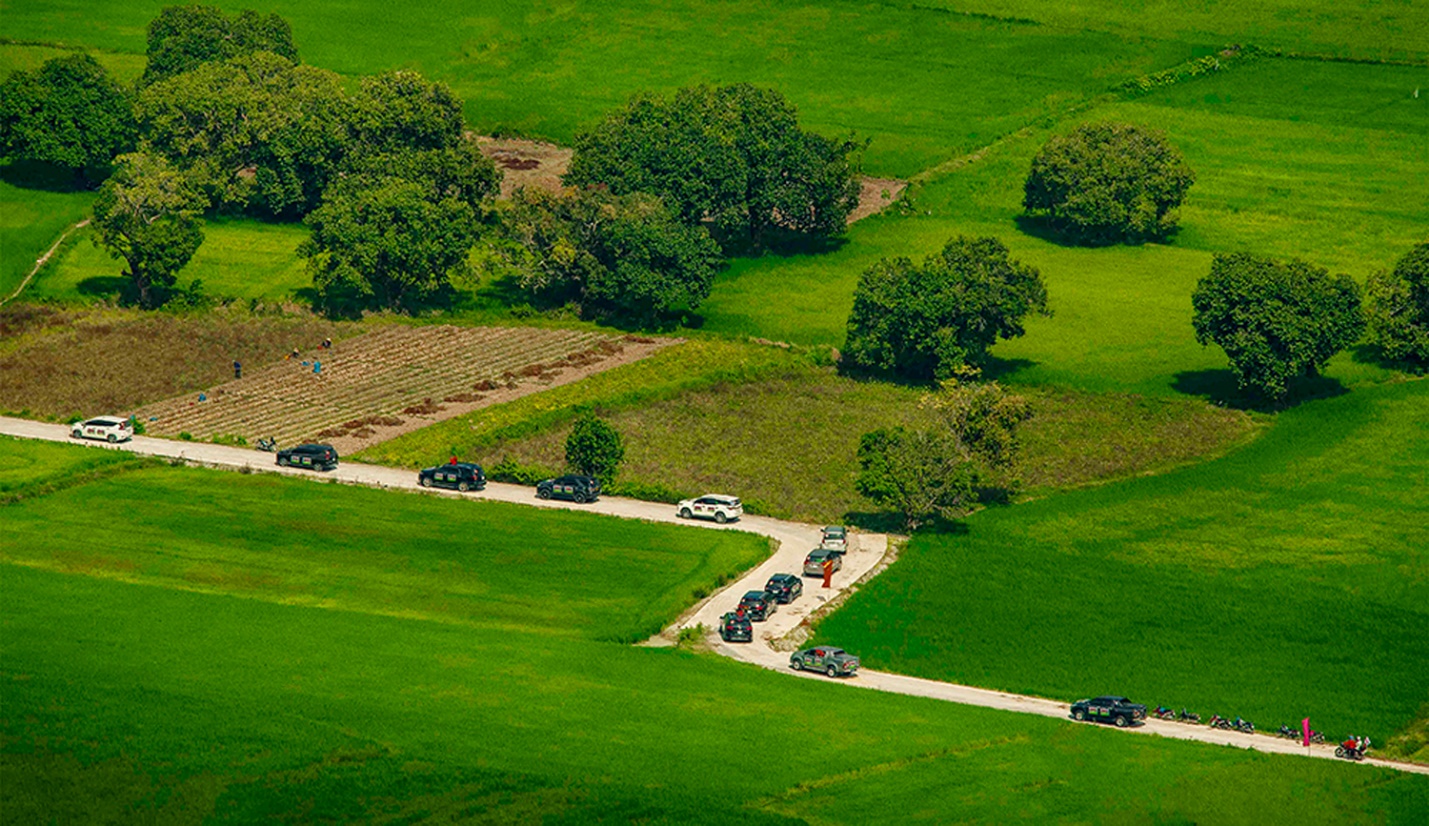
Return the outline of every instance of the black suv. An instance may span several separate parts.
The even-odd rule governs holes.
[[[542,499],[567,499],[578,503],[593,502],[600,496],[600,483],[595,477],[580,475],[567,475],[558,478],[544,480],[537,485],[537,496]]]
[[[772,576],[766,584],[765,591],[774,597],[778,603],[784,604],[790,603],[802,594],[803,586],[802,579],[794,575],[780,573]]]
[[[279,466],[290,466],[326,470],[331,470],[337,467],[339,459],[337,451],[330,445],[309,443],[278,451],[276,461]]]
[[[423,469],[419,473],[418,482],[421,487],[440,487],[459,490],[464,492],[470,490],[483,490],[486,486],[486,480],[482,466],[468,463],[455,463]]]
[[[772,595],[765,591],[750,591],[744,595],[739,604],[744,610],[747,616],[753,621],[765,621],[771,615],[777,611],[777,601]]]
[[[1095,698],[1079,700],[1071,705],[1071,718],[1078,720],[1087,720],[1110,721],[1120,728],[1143,722],[1146,716],[1146,705],[1132,703],[1127,697],[1115,696],[1100,696]]]
[[[747,617],[743,617],[733,612],[729,612],[722,615],[719,625],[719,632],[722,639],[727,642],[753,642],[753,631],[751,622]]]

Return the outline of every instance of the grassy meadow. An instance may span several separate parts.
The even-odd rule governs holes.
[[[1429,798],[1429,779],[1411,775],[1120,734],[1098,728],[799,680],[706,655],[609,643],[641,627],[643,604],[670,606],[686,598],[690,582],[764,554],[764,539],[735,534],[210,470],[161,466],[129,468],[59,492],[2,505],[8,540],[0,551],[0,658],[5,701],[0,708],[0,802],[10,817],[181,821],[378,822],[456,817],[481,822],[794,823],[942,822],[971,818],[1002,822],[1080,822],[1109,815],[1128,822],[1170,817],[1204,822],[1253,823],[1270,806],[1307,815],[1333,808],[1348,822],[1409,823]],[[760,770],[710,771],[720,754],[760,751]],[[1109,802],[1094,781],[1110,773],[1134,791]],[[490,589],[486,607],[460,593],[477,585]],[[769,725],[783,719],[789,736],[772,738]],[[29,449],[0,441],[0,455]],[[572,577],[571,553],[587,556]],[[109,518],[92,519],[99,502]]]
[[[1224,458],[1182,470],[974,514],[961,532],[917,536],[890,570],[869,584],[819,627],[819,637],[858,650],[870,666],[994,688],[1066,698],[1115,690],[1145,701],[1250,718],[1263,728],[1306,717],[1332,735],[1364,731],[1382,743],[1421,714],[1429,692],[1423,664],[1429,661],[1429,480],[1429,383],[1419,381],[1352,392],[1281,413],[1270,433]]]

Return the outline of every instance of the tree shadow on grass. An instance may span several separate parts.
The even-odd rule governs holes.
[[[1319,375],[1302,377],[1292,381],[1286,398],[1278,402],[1243,392],[1238,386],[1233,372],[1227,368],[1179,372],[1173,377],[1172,388],[1178,392],[1203,398],[1219,406],[1240,410],[1263,412],[1281,411],[1307,401],[1334,397],[1350,392],[1339,379]]]
[[[35,161],[14,161],[0,166],[0,180],[18,188],[61,193],[73,193],[87,191],[89,188],[84,180],[74,170]]]
[[[907,532],[902,515],[885,511],[849,511],[843,515],[843,523],[867,532],[887,534],[906,534]],[[922,525],[916,531],[920,534],[961,535],[969,534],[969,529],[965,521],[936,518],[930,522]]]
[[[103,298],[118,298],[123,294],[128,283],[123,276],[94,276],[84,279],[76,284],[76,289],[81,295]]]
[[[1148,238],[1107,236],[1102,238],[1088,238],[1060,228],[1050,216],[1022,214],[1014,217],[1013,221],[1021,233],[1062,247],[1073,248],[1095,249],[1116,246],[1142,246],[1150,244],[1166,245],[1172,241],[1179,231],[1179,226],[1173,227],[1162,236]]]
[[[1426,366],[1410,362],[1393,359],[1387,356],[1379,345],[1365,343],[1352,346],[1349,350],[1352,360],[1359,364],[1371,365],[1390,370],[1394,370],[1417,375],[1423,375],[1426,371]]]

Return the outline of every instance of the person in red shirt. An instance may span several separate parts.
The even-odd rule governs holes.
[[[822,587],[826,589],[831,588],[831,580],[833,569],[833,562],[832,558],[826,558],[822,564],[824,577]]]

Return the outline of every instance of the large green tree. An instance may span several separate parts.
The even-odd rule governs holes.
[[[355,98],[352,125],[355,144],[361,151],[380,153],[398,150],[430,150],[456,147],[462,140],[464,128],[461,102],[446,84],[429,81],[417,72],[402,70],[363,78]]]
[[[0,86],[0,153],[15,159],[38,161],[70,169],[87,182],[94,180],[119,152],[129,148],[136,135],[131,98],[97,61],[85,53],[50,59],[37,70],[13,72]]]
[[[127,297],[146,308],[157,307],[167,301],[178,274],[204,240],[200,216],[204,206],[204,198],[190,186],[182,173],[161,157],[137,153],[118,157],[114,174],[101,187],[93,208],[94,243],[126,262]]]
[[[475,239],[475,215],[470,205],[452,196],[433,201],[429,186],[399,178],[377,180],[359,179],[335,185],[326,193],[322,205],[306,218],[312,234],[299,248],[319,296],[319,304],[332,314],[348,314],[372,307],[412,312],[441,299],[450,291],[452,279],[469,271],[468,256]]]
[[[148,25],[147,65],[140,85],[147,85],[191,71],[204,63],[217,62],[260,51],[274,53],[296,63],[299,56],[293,42],[290,24],[276,13],[266,15],[246,10],[231,18],[215,7],[197,5],[165,7]]]
[[[835,141],[800,129],[795,108],[778,91],[738,84],[718,87],[702,86],[681,89],[670,99],[648,94],[637,96],[594,129],[576,137],[574,157],[565,181],[576,186],[603,185],[618,194],[646,192],[660,196],[686,223],[711,222],[727,245],[762,245],[779,232],[821,238],[841,233],[859,195],[857,152],[859,145],[851,141]]]
[[[313,209],[347,157],[351,141],[350,126],[352,105],[337,74],[313,67],[296,65],[284,57],[268,52],[253,52],[227,61],[205,63],[189,71],[149,86],[140,94],[137,111],[145,132],[144,148],[165,156],[184,170],[217,207],[250,208],[276,216],[297,217]]]
[[[623,440],[619,432],[607,422],[592,414],[586,414],[576,421],[565,445],[565,452],[568,465],[578,473],[592,476],[607,484],[615,478],[625,454]]]
[[[519,190],[504,223],[508,237],[519,245],[514,260],[524,289],[538,301],[557,304],[576,303],[585,317],[613,319],[638,324],[654,324],[676,309],[695,309],[708,294],[721,259],[719,249],[703,228],[684,225],[675,218],[657,197],[641,194],[620,196],[593,189],[555,195],[532,189]]]
[[[1347,275],[1331,276],[1327,270],[1296,259],[1284,262],[1245,253],[1215,255],[1209,274],[1200,280],[1193,293],[1193,322],[1199,343],[1216,343],[1226,351],[1241,389],[1275,402],[1288,395],[1291,381],[1299,376],[1317,374],[1333,355],[1356,341],[1365,329],[1359,286]]]
[[[962,365],[982,365],[994,341],[1023,335],[1023,319],[1032,312],[1047,314],[1047,292],[1037,269],[1011,259],[1007,249],[997,238],[956,236],[939,253],[928,257],[920,267],[907,258],[884,259],[863,273],[855,292],[843,356],[848,367],[888,373],[919,380],[942,379],[954,375]]]
[[[1429,370],[1429,242],[1418,245],[1400,259],[1392,270],[1371,274],[1366,287],[1365,306],[1370,338],[1389,359],[1407,364],[1419,371]]]
[[[1084,125],[1064,136],[1053,137],[1035,157],[1024,187],[1024,206],[1031,214],[1048,216],[1054,228],[1077,242],[1094,245],[1162,239],[1176,227],[1178,209],[1195,176],[1177,149],[1160,132],[1125,123],[1104,122]]]
[[[379,153],[357,152],[349,158],[343,169],[343,176],[396,177],[424,184],[430,188],[430,196],[437,200],[450,197],[463,201],[479,213],[485,202],[500,191],[501,174],[491,159],[483,155],[474,141],[464,138],[453,146],[436,149],[395,149]]]

